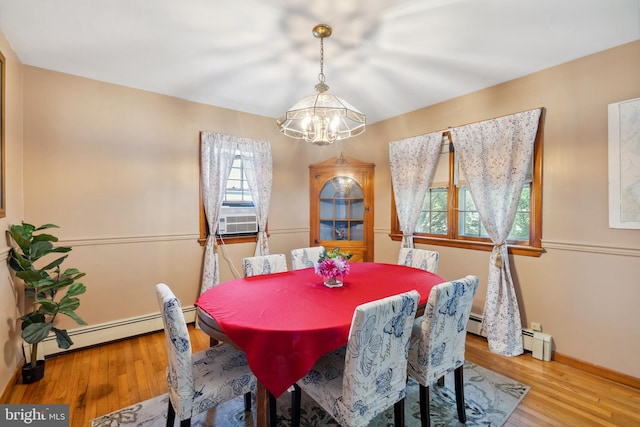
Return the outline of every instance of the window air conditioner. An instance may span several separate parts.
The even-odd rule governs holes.
[[[257,233],[258,229],[257,218],[254,207],[231,207],[223,206],[220,214],[217,234],[222,236],[252,233]]]

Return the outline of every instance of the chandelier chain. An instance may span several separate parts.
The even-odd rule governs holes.
[[[323,70],[324,56],[324,45],[323,43],[324,37],[320,37],[320,73],[318,76],[319,81],[323,83],[325,82],[325,78]]]

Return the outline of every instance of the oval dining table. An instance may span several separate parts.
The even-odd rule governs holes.
[[[307,374],[317,360],[324,354],[346,345],[355,308],[361,304],[412,290],[418,291],[420,295],[418,316],[422,314],[432,287],[445,281],[440,276],[420,269],[394,264],[361,262],[351,264],[349,274],[343,278],[343,287],[331,288],[324,285],[323,280],[310,268],[255,276],[233,280],[219,284],[202,293],[195,303],[198,310],[199,327],[214,339],[230,343],[245,351],[250,368],[258,380],[256,411],[258,426],[268,426],[268,391],[277,398],[297,381]]]

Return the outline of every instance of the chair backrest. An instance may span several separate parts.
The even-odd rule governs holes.
[[[419,294],[416,290],[363,304],[355,309],[348,342],[343,379],[343,403],[351,409],[362,403],[366,407],[375,407],[374,403],[387,400],[386,396],[404,397],[406,386],[409,341],[419,299]]]
[[[466,331],[473,300],[478,286],[478,278],[474,276],[467,276],[461,279],[443,283],[432,288],[425,311],[425,316],[418,326],[414,328],[408,365],[409,374],[416,379],[420,378],[420,383],[428,384],[436,380],[446,373],[452,371],[464,363]]]
[[[399,252],[398,264],[417,268],[434,273],[437,273],[439,256],[439,252],[412,248],[401,248]]]
[[[168,360],[167,378],[168,390],[178,416],[185,410],[190,411],[194,393],[194,383],[192,359],[192,349],[186,322],[181,307],[181,303],[165,283],[156,284],[156,294],[159,306],[161,311],[165,334]]]
[[[287,271],[286,255],[282,254],[271,254],[271,255],[248,257],[242,259],[244,273],[245,277],[250,277],[250,276],[283,272]]]
[[[311,267],[317,262],[319,258],[324,252],[325,248],[322,246],[315,246],[317,247],[299,248],[291,250],[291,255],[292,269],[295,270]]]

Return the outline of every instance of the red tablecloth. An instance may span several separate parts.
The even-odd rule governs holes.
[[[420,304],[425,304],[432,287],[444,281],[440,276],[418,269],[392,264],[370,263],[352,263],[350,274],[344,278],[344,286],[340,288],[325,288],[322,278],[315,274],[312,268],[251,277],[229,281],[213,287],[201,295],[194,304],[216,320],[225,334],[245,351],[252,371],[270,392],[277,397],[308,372],[320,356],[347,344],[354,309],[360,304],[415,289],[420,293]]]

